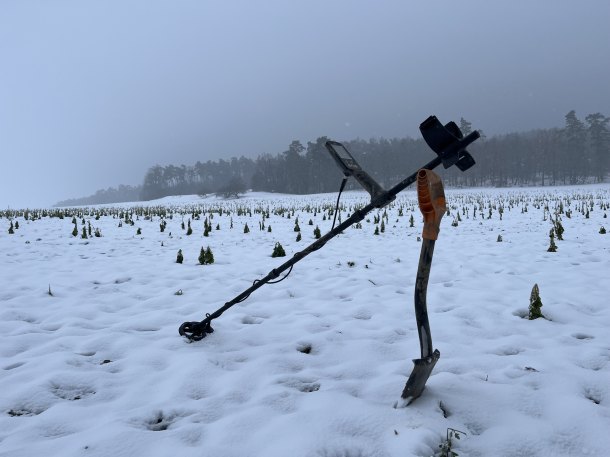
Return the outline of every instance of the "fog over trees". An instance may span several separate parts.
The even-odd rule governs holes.
[[[99,190],[93,195],[86,197],[69,199],[58,202],[55,206],[73,206],[82,205],[101,204],[138,201],[141,199],[141,186],[119,185],[118,188],[110,187],[106,189]]]
[[[573,110],[565,115],[565,125],[561,128],[544,129],[487,137],[483,136],[469,148],[478,164],[465,174],[454,168],[441,172],[447,186],[490,186],[497,187],[543,185],[568,185],[603,181],[610,171],[610,118],[600,113],[588,114],[582,121]],[[264,154],[254,159],[243,157],[196,163],[192,165],[156,165],[149,168],[140,187],[122,186],[101,191],[89,197],[58,202],[61,206],[155,199],[173,195],[218,193],[227,196],[235,196],[247,190],[300,194],[305,194],[337,191],[341,174],[336,168],[324,145],[329,138],[323,136],[303,144],[297,140],[292,141],[284,151],[276,154]],[[357,139],[343,142],[348,149],[367,171],[385,187],[395,184],[432,158],[432,152],[422,139],[404,138],[374,138],[369,140]],[[472,124],[462,118],[459,125],[465,135],[472,130]],[[356,183],[349,183],[352,189],[358,188]]]

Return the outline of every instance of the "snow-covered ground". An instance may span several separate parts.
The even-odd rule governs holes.
[[[299,196],[252,194],[238,200],[191,197],[172,198],[147,204],[153,209],[164,204],[175,212],[161,233],[159,216],[134,218],[134,226],[109,215],[82,215],[104,236],[87,239],[72,236],[72,218],[18,219],[19,229],[8,235],[9,220],[0,218],[0,456],[228,456],[303,457],[437,456],[449,428],[465,432],[451,447],[461,456],[607,456],[610,448],[610,237],[599,233],[602,226],[610,230],[610,185],[573,188],[447,190],[451,214],[443,219],[427,294],[433,341],[442,354],[422,396],[408,407],[396,406],[419,349],[413,306],[413,289],[420,247],[421,219],[413,191],[404,192],[387,210],[384,233],[374,236],[376,211],[360,228],[351,228],[297,264],[286,281],[264,287],[212,323],[216,331],[200,342],[188,344],[176,331],[183,321],[202,319],[290,257],[270,258],[275,243],[280,241],[289,257],[312,242],[316,224],[325,234],[333,221],[327,215],[337,195]],[[556,253],[548,253],[550,221],[562,202],[564,235]],[[524,320],[533,284],[539,284],[545,319]],[[349,192],[343,195],[343,220],[356,204],[367,204],[366,194]],[[189,237],[181,227],[183,207],[185,224],[197,208],[204,210]],[[198,265],[199,249],[210,245],[216,260],[212,265]],[[222,206],[223,214],[213,213],[211,236],[203,237],[204,218]],[[294,225],[297,216],[303,239],[297,243]],[[263,231],[260,209],[270,212]],[[184,252],[184,264],[175,263],[177,250]],[[415,214],[415,227],[409,227],[410,214]],[[451,226],[459,211],[461,221]]]

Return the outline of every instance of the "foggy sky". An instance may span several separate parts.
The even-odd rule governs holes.
[[[155,164],[186,164],[224,157],[282,152],[292,140],[313,141],[322,134],[337,140],[378,137],[419,137],[418,124],[432,113],[445,122],[465,117],[488,135],[563,125],[565,113],[574,108],[580,118],[595,111],[610,115],[610,7],[608,0],[566,1],[559,0],[511,1],[306,0],[56,1],[2,0],[0,8],[0,207],[48,206],[64,198],[87,196],[99,189],[120,184],[141,184],[146,169]]]

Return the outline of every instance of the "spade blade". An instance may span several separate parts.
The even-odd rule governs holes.
[[[413,359],[414,367],[401,396],[409,404],[421,395],[425,387],[426,382],[430,376],[435,365],[440,357],[440,353],[438,350],[434,350],[433,354],[425,358],[419,359]]]

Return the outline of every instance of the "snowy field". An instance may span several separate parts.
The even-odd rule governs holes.
[[[177,331],[181,322],[203,318],[315,240],[314,227],[329,231],[336,195],[292,196],[254,193],[235,201],[193,196],[152,201],[132,214],[128,204],[77,210],[78,237],[72,237],[72,217],[14,217],[20,228],[8,235],[9,219],[0,218],[0,456],[127,456],[302,457],[439,456],[449,428],[464,432],[450,447],[461,456],[608,456],[610,443],[610,235],[599,234],[601,226],[610,229],[610,185],[573,188],[447,190],[450,214],[443,217],[428,289],[428,304],[433,340],[441,355],[422,396],[406,408],[397,402],[420,349],[412,304],[422,222],[413,191],[403,192],[391,206],[371,214],[361,228],[351,228],[297,264],[286,281],[264,287],[212,323],[216,331],[198,343],[188,343]],[[533,284],[538,283],[546,319],[525,319]],[[358,205],[368,204],[365,193],[349,192],[342,197],[342,220]],[[548,252],[551,217],[559,217],[565,230],[555,253]],[[199,266],[199,249],[210,246],[216,263]],[[101,237],[81,238],[83,220],[101,231]],[[276,241],[283,245],[288,257],[271,258]],[[374,236],[375,216],[384,221],[385,231]],[[297,216],[303,240],[296,242],[295,223]],[[203,236],[205,218],[213,227],[208,237]],[[179,248],[184,253],[184,264],[175,263]],[[180,226],[191,219],[192,235]],[[162,218],[168,223],[164,232],[159,231]]]

